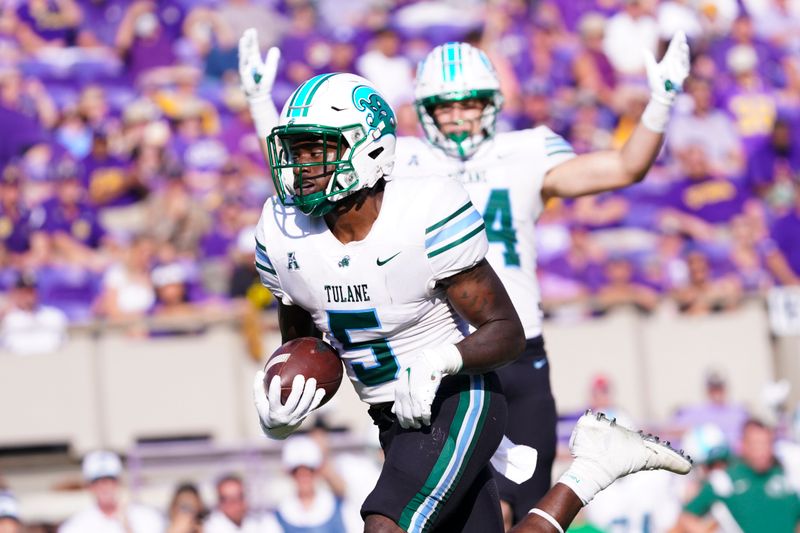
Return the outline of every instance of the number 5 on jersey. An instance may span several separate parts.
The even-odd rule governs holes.
[[[376,362],[371,364],[361,363],[354,363],[352,366],[357,378],[366,386],[376,386],[394,380],[399,370],[398,362],[388,342],[384,339],[379,339],[353,342],[350,337],[350,331],[355,331],[379,328],[381,324],[375,308],[365,310],[343,311],[327,311],[329,326],[331,333],[343,346],[346,351],[362,349],[370,349]]]

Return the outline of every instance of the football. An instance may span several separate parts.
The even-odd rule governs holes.
[[[285,402],[290,394],[293,380],[296,375],[303,375],[306,379],[315,378],[317,382],[317,387],[325,390],[325,395],[320,405],[324,405],[334,396],[340,385],[343,375],[343,367],[337,351],[330,345],[320,339],[312,337],[301,337],[287,342],[280,346],[270,357],[266,363],[264,370],[265,374],[264,381],[266,390],[274,375],[278,375],[281,379],[281,401]]]

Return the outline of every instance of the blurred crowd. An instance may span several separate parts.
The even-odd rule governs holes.
[[[705,313],[734,308],[744,298],[774,286],[799,284],[800,260],[800,9],[794,0],[496,0],[492,1],[334,0],[3,0],[0,4],[0,218],[0,280],[6,319],[0,326],[5,346],[32,345],[12,338],[34,323],[52,332],[51,345],[69,323],[149,317],[190,318],[210,309],[226,312],[243,300],[266,307],[272,298],[258,284],[253,265],[253,227],[272,188],[238,80],[236,40],[247,27],[258,27],[262,48],[281,46],[282,57],[274,94],[279,107],[298,83],[323,71],[355,71],[372,80],[397,109],[401,135],[419,135],[413,103],[414,66],[433,46],[449,40],[467,40],[487,50],[501,78],[505,100],[500,130],[547,125],[570,140],[577,153],[622,146],[648,100],[641,49],[657,53],[678,28],[689,34],[693,55],[692,74],[679,101],[662,155],[644,182],[623,191],[549,205],[538,229],[540,275],[546,311],[557,316],[564,304],[580,303],[579,313],[590,316],[624,304],[648,312],[666,300],[685,313]],[[132,334],[148,334],[147,328],[131,328]]]
[[[130,477],[120,456],[109,450],[94,450],[84,456],[81,465],[82,482],[76,487],[85,490],[88,496],[85,505],[63,519],[37,520],[24,517],[21,503],[0,477],[0,533],[340,533],[361,532],[364,526],[359,511],[361,502],[371,490],[378,478],[383,457],[377,442],[377,430],[369,432],[355,448],[332,450],[331,428],[321,421],[307,432],[293,436],[281,443],[280,469],[268,479],[257,479],[251,472],[223,471],[213,479],[178,481],[171,489],[169,498],[160,507],[141,504],[129,481]],[[269,506],[255,500],[251,490],[254,485],[263,485],[264,480],[272,493]]]
[[[171,473],[161,498],[146,498],[154,506],[142,504],[142,476],[140,459],[129,455],[127,472],[120,456],[108,450],[96,450],[84,455],[81,466],[82,483],[57,482],[53,499],[68,488],[84,490],[87,497],[58,519],[54,513],[42,513],[42,499],[23,493],[19,502],[0,476],[0,533],[357,533],[364,530],[359,508],[379,477],[383,458],[374,426],[361,436],[342,434],[319,417],[306,430],[280,442],[279,467],[273,473],[254,465],[241,471],[231,470],[225,460],[216,462],[217,475],[198,474],[191,480],[181,480]],[[788,383],[771,383],[763,389],[762,405],[752,406],[758,414],[735,401],[725,373],[715,369],[706,369],[703,400],[686,405],[656,429],[693,458],[695,467],[687,477],[661,472],[643,472],[617,481],[591,501],[570,531],[588,533],[696,533],[714,531],[726,533],[794,533],[800,522],[800,409],[788,409]],[[607,414],[625,427],[642,427],[617,401],[614,379],[604,373],[593,376],[586,391],[586,407]],[[568,460],[566,441],[582,411],[560,416],[560,462]],[[151,478],[145,484],[151,487],[159,482]],[[265,461],[260,455],[248,461]]]

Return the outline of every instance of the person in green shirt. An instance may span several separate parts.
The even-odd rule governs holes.
[[[762,533],[794,533],[800,518],[800,499],[787,480],[783,468],[776,459],[773,451],[774,437],[772,429],[760,421],[752,419],[746,422],[743,427],[740,456],[725,469],[712,471],[696,497],[687,503],[679,521],[678,530],[684,532],[708,531],[708,522],[702,518],[709,515],[725,532]]]

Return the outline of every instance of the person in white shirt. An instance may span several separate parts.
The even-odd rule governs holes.
[[[324,456],[322,449],[313,438],[306,435],[291,436],[284,444],[282,455],[283,466],[294,482],[295,489],[292,493],[288,493],[280,500],[276,513],[276,517],[284,533],[309,533],[323,531],[327,533],[346,533],[343,512],[346,488],[343,478],[338,475]],[[325,480],[326,485],[320,486],[316,481],[321,478]]]
[[[18,512],[18,506],[15,498],[9,492],[0,492],[0,533],[22,533],[23,527]]]
[[[162,533],[165,529],[165,518],[154,509],[134,503],[122,503],[120,478],[122,471],[122,464],[119,456],[110,451],[98,450],[85,455],[82,465],[82,472],[95,501],[91,506],[75,514],[60,526],[57,533]]]
[[[19,355],[29,355],[53,352],[63,345],[67,334],[68,319],[64,313],[55,307],[40,305],[38,301],[36,280],[31,274],[23,273],[19,277],[15,286],[10,293],[11,308],[4,315],[0,324],[0,345],[6,350]]]
[[[259,517],[250,512],[242,479],[236,474],[226,474],[218,480],[216,485],[218,501],[217,507],[209,516],[204,525],[204,533],[276,533],[281,531],[273,517],[269,516]]]

